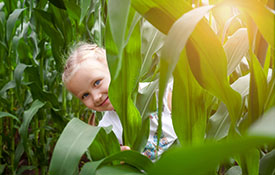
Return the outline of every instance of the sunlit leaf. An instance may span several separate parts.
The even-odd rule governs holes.
[[[206,122],[209,114],[208,114],[207,110],[211,103],[213,97],[208,94],[198,83],[194,77],[189,66],[188,61],[186,58],[186,51],[185,49],[181,56],[173,74],[174,80],[173,92],[172,103],[172,118],[174,129],[177,135],[179,140],[182,145],[191,144],[195,144],[204,142],[205,133],[206,127]],[[182,103],[178,103],[179,100]]]
[[[248,38],[247,29],[243,28],[241,28],[232,35],[228,40],[224,46],[224,48],[227,58],[228,65],[227,68],[227,75],[230,75],[234,70],[241,60],[245,55],[248,51],[249,45]]]
[[[266,143],[272,143],[275,139],[271,137],[246,137],[238,139],[230,140],[214,143],[210,143],[196,146],[188,147],[176,148],[168,152],[162,156],[160,160],[156,162],[154,167],[149,171],[148,175],[159,174],[191,174],[198,175],[207,174],[214,171],[219,163],[227,158],[228,158],[241,153],[247,153],[247,151],[260,146]]]
[[[243,10],[249,14],[256,24],[259,30],[262,34],[266,41],[270,44],[273,49],[274,47],[274,19],[275,15],[274,11],[271,10],[266,7],[265,4],[255,0],[241,0],[243,1],[235,0],[227,0],[228,3],[231,4],[235,5]]]
[[[264,107],[266,99],[267,87],[267,79],[264,74],[263,70],[258,60],[253,53],[252,55],[250,67],[251,71],[250,76],[250,87],[249,92],[248,111],[248,119],[247,119],[249,123],[250,124],[255,121],[262,115],[264,111]]]
[[[141,118],[139,112],[134,104],[135,98],[134,89],[136,89],[138,85],[137,79],[139,74],[139,70],[141,63],[141,56],[140,52],[141,42],[139,27],[136,23],[131,23],[134,19],[135,13],[134,9],[130,9],[128,16],[127,22],[125,27],[119,31],[113,28],[109,28],[113,22],[115,26],[121,25],[121,19],[117,16],[109,19],[110,21],[113,20],[110,25],[107,29],[107,36],[109,36],[106,42],[106,46],[108,62],[109,67],[111,75],[111,83],[109,89],[109,96],[112,103],[116,111],[120,118],[122,124],[123,130],[123,136],[124,144],[128,146],[132,147],[132,149],[137,149],[138,143],[135,144],[135,141],[139,134],[143,135],[145,131],[141,131]],[[123,43],[116,44],[121,41],[125,43],[128,37],[124,38],[125,32],[129,30],[129,35],[131,34],[125,49]],[[113,13],[118,13],[116,8]],[[115,8],[118,6],[111,6],[111,8]],[[122,39],[117,37],[121,35]],[[130,28],[133,28],[132,32],[131,32]],[[125,9],[128,13],[129,10]],[[125,8],[129,8],[126,5]],[[122,66],[116,66],[120,64]],[[117,32],[121,34],[115,33]],[[119,50],[116,49],[123,49]]]

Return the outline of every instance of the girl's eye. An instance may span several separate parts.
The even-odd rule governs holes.
[[[100,84],[101,80],[97,80],[96,82],[95,80],[94,86],[98,86]]]
[[[86,99],[84,98],[88,97],[89,93],[85,93],[82,95],[82,99]]]

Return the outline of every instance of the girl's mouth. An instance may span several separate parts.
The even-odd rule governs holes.
[[[109,97],[107,95],[107,98],[99,105],[101,106],[105,106],[103,105],[107,104],[108,100],[109,102]]]

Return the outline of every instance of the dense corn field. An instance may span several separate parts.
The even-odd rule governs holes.
[[[275,19],[274,0],[130,0],[0,0],[0,147],[0,174],[158,174],[224,174],[275,175],[275,74],[274,43]],[[71,47],[80,41],[95,43],[105,48],[112,80],[109,90],[109,97],[119,116],[123,129],[123,142],[132,148],[128,151],[120,151],[120,145],[110,128],[92,126],[87,124],[90,116],[95,113],[97,123],[101,118],[103,113],[90,110],[64,88],[61,78],[63,67]],[[169,79],[173,75],[172,118],[174,128],[178,138],[177,142],[156,161],[152,161],[140,153],[144,149],[149,133],[149,114],[157,110],[159,120],[158,131],[161,131],[161,122],[162,100],[157,100],[153,94],[158,90],[158,99],[162,99]],[[138,82],[152,82],[146,91],[138,91]]]

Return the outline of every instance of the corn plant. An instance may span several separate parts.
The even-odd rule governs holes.
[[[99,0],[50,0],[30,1],[24,0],[12,1],[4,0],[0,5],[0,41],[0,56],[1,60],[0,71],[0,128],[1,132],[0,141],[1,148],[0,157],[1,164],[0,172],[7,174],[21,174],[22,172],[36,174],[254,174],[274,174],[275,97],[274,34],[274,0],[211,0],[207,1],[189,0],[176,1],[132,0],[113,0],[109,1]],[[110,99],[120,118],[123,128],[123,142],[133,150],[121,152],[119,143],[110,127],[104,128],[94,127],[85,123],[92,111],[88,110],[66,91],[61,82],[61,74],[66,55],[73,44],[83,40],[93,42],[105,48],[112,80],[109,90]],[[158,99],[162,99],[167,82],[173,75],[172,122],[179,141],[154,162],[141,154],[149,136],[149,112],[159,110],[159,135],[161,127],[162,100],[158,100],[157,107],[154,95],[157,85],[159,90]],[[152,82],[146,91],[138,91],[138,82]]]

